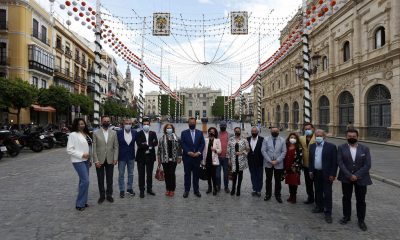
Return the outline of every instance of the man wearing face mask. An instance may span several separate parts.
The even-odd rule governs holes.
[[[146,177],[147,190],[147,194],[154,196],[156,196],[152,189],[152,184],[154,163],[156,160],[156,154],[155,149],[158,144],[157,136],[155,132],[150,130],[150,119],[143,119],[142,126],[142,130],[137,133],[136,142],[137,147],[138,147],[136,155],[136,159],[138,171],[140,198],[144,198],[145,184],[145,179]]]
[[[347,143],[339,146],[338,149],[338,164],[340,169],[338,177],[338,180],[342,182],[342,188],[343,196],[342,200],[343,208],[343,218],[339,221],[343,225],[350,221],[351,215],[351,201],[353,189],[355,189],[358,225],[361,230],[366,231],[367,227],[364,221],[366,213],[366,204],[365,199],[367,191],[367,186],[372,184],[371,178],[369,172],[371,165],[371,157],[369,148],[366,146],[358,143],[358,131],[354,129],[348,129],[346,133]]]
[[[221,169],[223,172],[223,176],[224,190],[226,193],[230,193],[229,187],[228,186],[229,182],[228,175],[228,163],[229,161],[227,157],[228,152],[227,151],[229,140],[230,137],[228,132],[226,131],[227,125],[225,121],[220,122],[220,128],[219,137],[221,144],[221,152],[219,155],[219,159],[220,165],[217,166],[217,190],[219,191],[221,188],[222,181],[221,176]]]
[[[315,132],[315,139],[316,143],[310,145],[309,150],[309,155],[310,159],[309,166],[309,172],[310,178],[314,180],[315,194],[315,199],[316,207],[311,211],[314,213],[325,213],[325,221],[328,223],[332,223],[332,219],[331,215],[332,211],[332,184],[336,177],[338,165],[337,164],[337,149],[335,145],[326,141],[326,135],[325,131],[321,129],[317,129]]]
[[[248,137],[247,140],[249,142],[250,148],[248,155],[248,162],[252,185],[252,191],[253,189],[252,196],[261,197],[261,193],[263,182],[263,165],[264,159],[261,151],[264,138],[258,135],[258,128],[254,126],[251,130],[251,137]]]
[[[187,198],[189,194],[191,186],[191,179],[193,173],[193,188],[195,196],[201,197],[199,190],[199,174],[200,164],[203,157],[202,153],[203,153],[205,146],[205,140],[202,132],[196,129],[196,118],[189,118],[188,122],[189,124],[189,129],[182,131],[181,136],[181,142],[183,153],[184,175],[184,179],[185,191],[183,195],[184,198]]]
[[[262,154],[264,158],[264,164],[266,176],[266,193],[264,201],[270,200],[272,193],[272,178],[274,175],[275,185],[275,190],[274,194],[276,199],[278,203],[282,203],[281,194],[281,182],[284,171],[284,163],[283,161],[285,157],[287,149],[285,139],[279,136],[280,131],[278,127],[271,127],[271,136],[265,139],[262,146]]]
[[[115,131],[109,129],[110,123],[110,118],[107,116],[103,116],[101,119],[101,128],[93,133],[93,156],[96,168],[100,197],[98,201],[99,204],[103,203],[106,198],[110,202],[115,202],[112,196],[113,190],[113,179],[114,165],[118,164],[119,148],[117,136]],[[107,186],[107,190],[105,190],[104,185],[104,177],[106,177]]]
[[[135,145],[136,131],[131,129],[132,127],[132,123],[131,119],[127,118],[123,120],[123,129],[119,130],[117,134],[119,146],[118,167],[119,173],[119,182],[120,198],[125,198],[125,181],[124,176],[125,172],[125,168],[127,168],[128,177],[127,188],[127,193],[132,196],[135,196],[135,192],[133,190],[133,180],[134,176],[133,176],[135,153]]]
[[[306,190],[308,198],[307,199],[304,203],[306,204],[310,204],[314,203],[314,190],[313,181],[310,177],[309,172],[309,145],[315,143],[314,126],[310,123],[308,122],[303,125],[303,130],[305,134],[304,136],[300,136],[300,143],[303,150],[303,167],[304,175]]]

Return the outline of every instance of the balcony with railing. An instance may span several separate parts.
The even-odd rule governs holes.
[[[60,44],[62,43],[56,42],[56,50],[60,52],[60,53],[64,53],[64,45]]]
[[[82,67],[86,68],[87,66],[87,61],[86,63],[85,59],[82,59],[81,64]]]
[[[71,58],[72,58],[72,52],[70,48],[69,47],[65,47],[65,52],[64,53],[66,57]]]
[[[60,68],[60,66],[55,66],[54,73],[54,75],[57,79],[57,77],[62,79],[67,80],[72,82],[74,79],[73,80],[73,75],[69,69],[64,68]]]
[[[75,56],[75,62],[79,64],[80,64],[81,60],[82,59],[78,56]]]
[[[39,31],[32,31],[32,35],[31,36],[39,40],[43,43],[49,46],[50,46],[50,39],[47,38],[47,34],[44,34]]]
[[[0,31],[8,31],[8,22],[6,21],[0,21]]]
[[[49,75],[53,76],[54,68],[54,56],[49,52],[38,46],[34,44],[30,44],[29,46],[28,44],[28,55],[29,69],[36,70]]]

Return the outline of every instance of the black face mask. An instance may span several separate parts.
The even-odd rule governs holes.
[[[191,130],[194,130],[196,126],[197,125],[194,125],[190,124],[189,127]]]
[[[239,137],[240,136],[240,132],[235,132],[235,136]]]
[[[351,138],[347,139],[347,140],[349,144],[353,144],[357,143],[358,140],[354,138]]]
[[[103,128],[107,129],[110,125],[110,123],[103,123],[102,126]]]
[[[220,127],[221,132],[222,131],[226,131],[226,127]]]
[[[208,133],[209,137],[214,137],[216,135],[213,133],[209,133],[209,135]]]
[[[256,133],[254,133],[256,134],[252,133],[252,137],[255,138],[259,135]]]
[[[279,135],[279,133],[275,132],[273,132],[271,133],[272,137],[278,137]]]

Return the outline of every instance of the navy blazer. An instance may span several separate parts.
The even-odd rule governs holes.
[[[337,163],[337,150],[336,145],[333,144],[325,141],[323,146],[322,153],[322,168],[324,179],[328,179],[330,175],[336,177],[337,173],[338,166]],[[316,172],[314,164],[315,158],[316,143],[314,143],[309,146],[309,171],[312,172]]]
[[[197,153],[195,152],[200,152],[200,156],[199,156],[195,159],[201,161],[203,158],[202,154],[205,146],[205,140],[202,131],[196,129],[195,132],[195,140],[193,143],[191,134],[190,129],[188,129],[181,132],[181,144],[183,152],[183,161],[185,161],[193,159],[193,158],[188,155],[188,152],[192,152]]]
[[[155,149],[158,145],[158,141],[156,133],[153,131],[149,131],[149,141],[148,145],[147,142],[145,134],[143,130],[140,130],[136,135],[136,141],[135,141],[137,146],[136,161],[139,162],[144,162],[146,159],[146,152],[149,151],[149,159],[155,161],[156,159]]]
[[[357,176],[357,184],[361,186],[371,185],[372,181],[370,176],[369,171],[371,167],[371,157],[369,148],[366,145],[358,144],[354,163],[350,151],[350,146],[346,143],[338,147],[338,154],[337,158],[338,164],[340,169],[338,179],[339,180],[345,183],[350,183],[350,179],[351,175]]]
[[[135,158],[135,149],[136,131],[132,129],[130,132],[130,133],[132,136],[132,140],[130,144],[128,145],[125,140],[124,137],[124,129],[117,131],[117,137],[119,145],[119,148],[118,161],[127,161],[134,160]]]
[[[264,138],[260,136],[258,136],[258,138],[254,151],[251,148],[251,138],[253,137],[248,137],[247,139],[250,148],[248,154],[248,163],[249,167],[263,167],[264,161],[264,160],[261,149],[263,144]]]

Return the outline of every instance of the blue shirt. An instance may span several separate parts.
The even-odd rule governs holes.
[[[317,170],[322,170],[322,153],[324,142],[324,141],[320,144],[316,144],[315,156],[314,163],[314,168]]]

